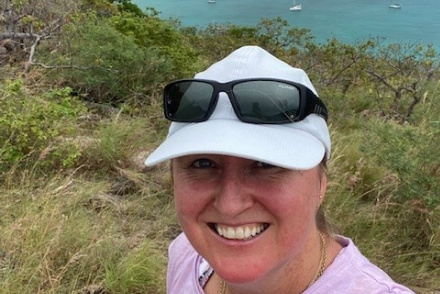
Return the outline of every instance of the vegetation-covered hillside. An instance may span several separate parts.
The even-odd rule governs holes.
[[[161,89],[166,81],[190,76],[244,44],[260,45],[292,65],[306,70],[329,109],[334,152],[329,167],[330,185],[325,205],[327,214],[343,234],[352,237],[365,254],[398,281],[423,294],[440,292],[440,90],[439,54],[431,47],[414,44],[384,45],[374,38],[354,45],[345,44],[333,39],[318,45],[307,29],[290,27],[284,19],[264,19],[255,27],[216,24],[205,28],[183,27],[175,20],[160,20],[155,9],[141,10],[129,0],[2,0],[0,7],[0,293],[89,293],[165,293],[166,252],[168,243],[180,232],[175,218],[168,165],[148,169],[142,164],[147,155],[166,135],[168,124],[162,116]]]

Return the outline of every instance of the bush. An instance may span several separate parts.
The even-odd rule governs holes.
[[[73,158],[65,155],[75,147],[65,145],[61,148],[51,147],[55,139],[75,132],[76,119],[81,113],[85,112],[85,108],[81,102],[70,96],[71,88],[67,88],[51,90],[43,94],[34,94],[28,91],[23,85],[23,81],[18,79],[6,81],[5,90],[0,93],[0,109],[2,109],[0,116],[0,140],[3,144],[0,147],[0,161],[1,171],[6,171],[12,166],[20,162],[24,164],[27,162],[31,163],[41,157],[45,157],[47,160],[46,164],[53,164],[56,160],[63,165],[69,165]],[[49,152],[52,156],[47,156]]]
[[[90,21],[80,27],[70,27],[64,36],[65,48],[57,53],[59,57],[47,56],[48,61],[54,64],[53,74],[58,81],[71,87],[83,98],[88,101],[117,105],[135,96],[140,96],[146,99],[146,95],[154,90],[156,84],[163,81],[165,73],[170,69],[170,62],[160,57],[158,51],[152,48],[146,49],[137,45],[132,37],[125,36],[103,20],[96,23]]]
[[[167,79],[173,79],[177,77],[185,77],[192,76],[196,70],[197,62],[197,51],[194,46],[189,40],[179,29],[179,24],[172,21],[163,21],[154,15],[146,17],[140,17],[125,13],[120,15],[112,17],[109,21],[110,25],[124,35],[131,37],[136,44],[145,51],[157,50],[158,55],[161,57],[163,62],[169,66]]]

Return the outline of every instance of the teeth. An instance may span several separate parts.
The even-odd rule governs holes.
[[[261,224],[257,225],[257,224],[253,225],[236,227],[229,227],[216,224],[215,227],[219,235],[220,235],[228,239],[246,240],[255,236],[263,231],[268,227],[267,224]]]

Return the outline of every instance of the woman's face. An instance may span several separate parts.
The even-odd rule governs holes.
[[[300,266],[310,250],[311,236],[317,234],[315,215],[324,195],[326,187],[326,177],[317,167],[304,171],[290,170],[247,159],[221,155],[191,155],[174,159],[173,164],[174,192],[178,217],[183,230],[194,247],[211,265],[220,276],[232,283],[248,283],[272,275],[284,274]]]

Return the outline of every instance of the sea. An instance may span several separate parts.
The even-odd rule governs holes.
[[[159,17],[165,19],[172,18],[180,20],[182,26],[191,26],[204,27],[210,24],[223,24],[227,23],[248,26],[255,26],[263,19],[280,17],[288,21],[292,27],[309,28],[316,42],[322,44],[333,38],[347,44],[356,44],[371,38],[379,39],[382,44],[395,43],[433,45],[440,53],[440,0],[392,0],[393,2],[386,0],[216,0],[215,4],[208,3],[208,0],[133,0],[131,1],[144,11],[148,7],[152,7],[160,12]],[[302,5],[302,11],[289,11],[294,2]],[[402,8],[398,9],[388,7],[393,3],[400,3]]]

